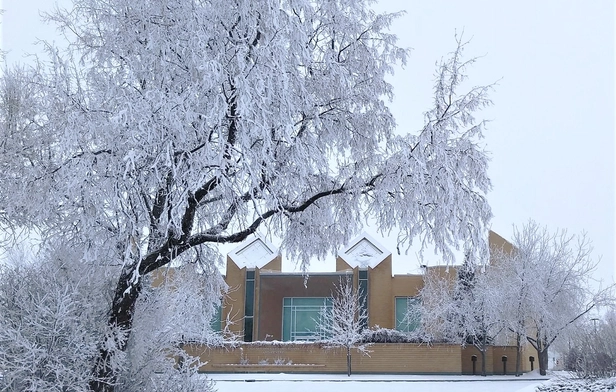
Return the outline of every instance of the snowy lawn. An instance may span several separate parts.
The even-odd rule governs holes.
[[[309,375],[287,374],[210,374],[209,378],[216,381],[216,389],[220,392],[262,392],[269,391],[316,392],[341,392],[345,391],[362,392],[385,391],[390,392],[438,392],[442,391],[453,392],[534,392],[536,387],[546,382],[548,378],[539,376],[536,372],[521,377],[503,376],[490,376],[485,378],[477,376],[420,376],[398,375],[354,375],[349,378],[343,375]]]

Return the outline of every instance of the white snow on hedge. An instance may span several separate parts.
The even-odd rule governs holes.
[[[557,379],[538,387],[537,392],[568,392],[572,391],[579,392],[599,392],[612,391],[616,389],[616,377],[596,380],[569,379],[565,378],[561,379]]]

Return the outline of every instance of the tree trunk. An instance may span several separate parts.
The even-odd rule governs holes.
[[[516,333],[516,358],[515,371],[515,375],[516,377],[522,375],[520,374],[521,356],[521,335],[518,333]]]
[[[105,337],[105,339],[114,339],[115,346],[115,350],[108,350],[109,345],[101,341],[101,347],[93,371],[93,377],[89,385],[91,390],[95,392],[113,392],[116,384],[118,375],[111,366],[114,355],[117,355],[117,351],[126,351],[128,340],[132,327],[135,306],[141,291],[141,281],[134,283],[130,283],[133,277],[133,273],[136,267],[134,265],[123,269],[118,281],[115,291],[109,319],[107,324],[114,335]]]
[[[486,368],[486,353],[488,348],[487,341],[487,334],[483,333],[485,334],[481,337],[481,346],[479,347],[475,346],[477,347],[481,353],[482,363],[482,371],[481,375],[485,377],[487,375]]]
[[[547,347],[542,350],[543,351],[538,351],[538,355],[539,365],[540,375],[546,375],[548,366],[548,351]]]
[[[349,347],[347,347],[347,376],[350,377],[352,369],[351,368],[351,348]]]

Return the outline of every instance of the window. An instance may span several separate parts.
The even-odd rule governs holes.
[[[420,323],[419,305],[420,305],[419,299],[415,297],[396,297],[395,300],[396,330],[404,332],[411,332],[415,330],[419,327]]]
[[[254,306],[255,278],[255,270],[249,270],[246,272],[245,295],[244,324],[244,341],[251,342],[253,337]]]
[[[308,340],[319,340],[325,338],[323,331],[319,331],[318,324],[324,307],[332,308],[331,299],[322,297],[288,297],[283,299],[283,341]]]
[[[222,330],[222,304],[217,306],[216,307],[215,312],[212,316],[212,318],[210,322],[210,328],[215,332],[221,332]]]
[[[369,316],[368,307],[368,270],[359,270],[358,277],[358,287],[360,295],[360,302],[363,310],[365,310],[365,314]],[[368,318],[366,318],[362,321],[364,325],[362,325],[363,329],[368,327]]]

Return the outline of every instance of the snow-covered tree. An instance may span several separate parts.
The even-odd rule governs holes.
[[[55,250],[35,256],[22,252],[13,251],[0,264],[0,376],[0,391],[88,391],[91,378],[91,364],[97,355],[97,343],[106,331],[104,316],[107,309],[103,280],[100,276],[94,279],[95,274],[103,272],[85,264],[73,264],[69,262],[74,255],[63,252],[64,248],[56,245]]]
[[[490,250],[493,263],[490,268],[491,275],[502,299],[498,310],[507,338],[515,340],[516,351],[515,374],[520,376],[520,371],[523,345],[527,344],[526,339],[528,332],[527,313],[530,299],[531,281],[527,276],[531,271],[526,264],[532,261],[526,258],[520,258],[521,254],[512,249],[494,248]]]
[[[474,346],[481,353],[481,375],[486,376],[486,355],[489,347],[503,328],[499,310],[502,299],[494,280],[490,274],[467,259],[464,264],[457,268],[455,280],[448,278],[449,273],[444,274],[428,270],[424,277],[424,286],[420,292],[420,297],[422,301],[422,328],[437,338],[463,345],[469,344]]]
[[[472,253],[486,253],[485,228],[491,212],[484,196],[490,187],[486,155],[479,144],[484,122],[474,120],[474,113],[490,103],[485,86],[459,91],[470,61],[462,60],[463,42],[438,68],[434,88],[434,107],[426,112],[425,126],[416,134],[394,135],[395,123],[385,103],[394,93],[386,78],[396,64],[406,62],[407,51],[396,46],[396,37],[385,31],[397,14],[377,15],[369,7],[369,0],[260,0],[250,1],[74,0],[73,7],[50,15],[69,40],[66,51],[48,47],[51,60],[21,73],[4,73],[1,93],[13,103],[0,109],[0,196],[2,219],[13,226],[34,231],[45,241],[58,237],[84,251],[82,260],[121,266],[109,308],[108,325],[124,335],[113,348],[101,343],[90,386],[95,391],[113,391],[118,376],[111,363],[126,350],[145,276],[173,261],[196,260],[207,264],[220,243],[239,242],[258,230],[278,234],[287,253],[306,265],[311,257],[330,253],[356,233],[366,219],[373,219],[383,231],[397,229],[403,246],[418,238],[422,243],[432,242],[448,261],[462,239]]]
[[[327,344],[334,347],[342,347],[346,349],[347,355],[347,375],[350,376],[352,372],[352,349],[357,349],[362,352],[366,352],[366,348],[364,344],[360,344],[364,337],[363,333],[367,326],[368,318],[366,301],[361,289],[353,286],[351,277],[344,279],[341,278],[334,291],[329,299],[329,305],[322,308],[317,325],[319,335],[324,336]]]
[[[561,341],[561,346],[570,346],[563,350],[559,350],[564,356],[564,360],[565,370],[574,371],[581,378],[599,378],[616,377],[616,313],[612,310],[601,317],[586,318],[582,322],[578,324],[573,333],[568,333],[566,341]]]
[[[223,344],[223,334],[211,328],[216,317],[220,317],[219,309],[221,302],[221,297],[225,290],[225,284],[215,265],[191,263],[186,263],[180,268],[173,268],[156,277],[156,282],[144,286],[136,307],[133,331],[127,343],[126,361],[117,383],[124,392],[153,391],[208,391],[210,385],[196,373],[202,364],[199,359],[188,355],[183,349],[184,344],[196,343],[211,346],[219,346]],[[215,292],[219,292],[219,296],[210,295]]]
[[[596,307],[613,301],[612,287],[594,292],[590,280],[598,262],[592,259],[590,241],[584,236],[569,235],[565,229],[552,233],[531,220],[521,230],[515,230],[513,239],[514,251],[498,260],[499,267],[503,272],[503,280],[511,279],[511,285],[502,285],[503,291],[509,291],[507,296],[517,295],[520,302],[516,305],[522,309],[521,314],[514,314],[513,323],[508,324],[518,333],[524,332],[527,340],[538,352],[540,373],[544,375],[548,365],[548,349],[557,338],[577,321]],[[525,323],[525,329],[520,326],[522,313]]]

